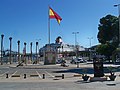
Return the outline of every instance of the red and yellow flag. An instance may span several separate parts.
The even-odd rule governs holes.
[[[59,25],[62,19],[50,6],[49,8],[49,17],[50,19],[54,19],[54,17],[57,21]]]

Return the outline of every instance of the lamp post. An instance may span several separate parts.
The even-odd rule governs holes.
[[[89,56],[89,60],[91,60],[91,40],[94,38],[92,37],[88,37],[90,45],[90,50],[89,48],[90,55]]]
[[[2,61],[3,57],[3,39],[4,35],[2,33],[1,38],[1,66],[3,63],[3,59]]]
[[[118,15],[119,21],[119,34],[118,38],[119,42],[118,48],[120,48],[120,4],[116,4],[118,5],[114,5],[114,7],[118,7],[118,9],[119,17]]]
[[[75,46],[76,58],[78,56],[77,53],[77,34],[79,34],[79,32],[73,32],[71,33],[75,35]]]
[[[12,44],[12,37],[9,37],[10,43],[10,53],[9,57],[10,61],[10,65],[12,62],[11,58],[11,54]]]

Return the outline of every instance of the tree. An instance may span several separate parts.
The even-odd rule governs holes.
[[[119,23],[118,22],[118,18],[116,16],[108,15],[100,19],[100,23],[98,27],[98,29],[99,31],[97,36],[98,40],[98,41],[102,44],[97,47],[97,51],[101,54],[102,54],[109,58],[112,54],[112,53],[118,46],[118,38],[119,32],[118,34],[119,28],[118,27]]]
[[[102,44],[97,46],[97,52],[98,52],[102,55],[104,55],[108,58],[106,59],[110,59],[110,57],[112,54],[112,53],[116,48],[112,45],[109,43],[105,43],[107,44]]]
[[[99,31],[97,36],[98,40],[101,44],[105,44],[106,42],[110,42],[110,43],[115,45],[116,47],[118,44],[118,18],[114,16],[111,15],[107,15],[107,16],[100,19],[100,23],[98,29]]]

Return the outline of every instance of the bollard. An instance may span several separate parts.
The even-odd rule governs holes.
[[[77,68],[79,68],[79,62],[77,62]]]
[[[62,74],[62,79],[64,79],[64,74]]]
[[[26,79],[26,74],[24,74],[24,79]]]
[[[45,79],[45,74],[43,74],[43,79]]]
[[[8,73],[6,73],[6,78],[8,78]]]

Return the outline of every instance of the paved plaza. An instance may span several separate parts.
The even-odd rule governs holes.
[[[0,83],[0,89],[3,90],[119,90],[120,84],[118,83],[114,85],[111,84],[115,82],[96,82],[86,83],[77,81],[75,82],[64,82],[66,81],[62,82],[58,82],[58,81],[56,82],[21,82],[23,83],[19,82],[10,82],[12,83],[8,82],[4,82]]]
[[[93,66],[92,64],[88,64],[84,63],[79,65],[79,68],[75,67],[77,66],[73,64],[69,64],[69,67],[63,67],[58,64],[59,65],[41,65],[43,64],[37,65],[30,65],[18,67],[16,67],[16,64],[10,65],[4,65],[0,66],[0,89],[3,90],[119,90],[120,84],[120,73],[118,72],[116,72],[117,77],[115,81],[109,81],[109,79],[106,81],[98,81],[94,82],[86,81],[88,82],[83,81],[81,76],[82,72],[82,69],[87,68],[91,71],[89,72],[88,70],[88,75],[92,77],[93,77]],[[64,73],[64,78],[62,78],[62,76]],[[26,79],[24,75],[24,74],[26,74]],[[115,66],[119,67],[120,66],[114,65]],[[104,74],[108,74],[110,73],[106,73]],[[8,74],[8,78],[7,76],[6,74]],[[44,77],[43,79],[43,75],[45,75]],[[106,64],[105,66],[107,66]]]

